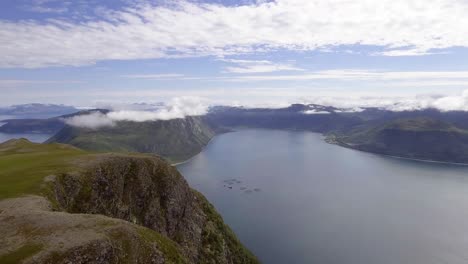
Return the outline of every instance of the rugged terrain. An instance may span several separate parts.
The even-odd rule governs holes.
[[[436,161],[468,163],[468,149],[465,143],[465,130],[468,130],[468,113],[461,111],[442,112],[435,109],[429,109],[405,111],[392,111],[376,108],[367,108],[356,111],[312,104],[295,104],[288,107],[275,109],[214,106],[207,115],[200,117],[190,117],[165,121],[141,122],[118,122],[117,126],[97,129],[86,129],[67,126],[63,123],[63,117],[41,120],[10,120],[0,128],[0,132],[13,133],[27,133],[33,131],[60,131],[49,142],[67,143],[87,150],[100,151],[154,153],[162,156],[172,162],[183,161],[198,153],[216,133],[242,128],[261,128],[311,131],[328,135],[328,142],[365,151],[410,158],[425,159]],[[436,128],[442,123],[449,127],[445,130]],[[404,122],[404,127],[395,125]],[[433,122],[424,122],[420,120],[433,120]],[[104,112],[107,110],[90,110]],[[75,114],[86,114],[90,111]],[[413,129],[418,125],[420,129]]]
[[[202,195],[191,189],[176,169],[157,156],[138,154],[92,154],[67,145],[57,144],[35,144],[23,139],[9,141],[0,145],[0,231],[2,235],[0,242],[0,263],[257,263],[256,258],[243,247],[212,206]]]
[[[56,142],[69,144],[86,150],[104,152],[130,152],[151,153],[159,155],[173,162],[177,162],[186,160],[200,152],[203,148],[215,135],[215,130],[205,123],[201,117],[187,117],[184,118],[161,121],[135,122],[125,121],[121,121],[112,127],[104,127],[96,129],[92,129],[73,127],[67,125],[48,141],[49,143]]]

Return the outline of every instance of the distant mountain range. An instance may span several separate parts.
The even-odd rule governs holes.
[[[287,108],[279,109],[254,109],[232,108],[220,108],[206,117],[212,123],[230,128],[249,127],[312,131],[325,134],[327,142],[336,144],[346,147],[374,153],[424,160],[463,163],[468,163],[468,112],[457,111],[449,112],[443,112],[433,109],[398,112],[375,108],[367,108],[362,111],[354,112],[336,108],[313,105],[293,105]]]
[[[362,125],[346,132],[337,134],[328,134],[327,141],[351,148],[374,153],[383,154],[401,157],[416,159],[461,163],[468,163],[468,130],[462,129],[447,122],[425,117],[408,119],[397,119],[373,126]]]
[[[80,110],[72,106],[61,105],[51,104],[46,104],[32,103],[30,104],[15,105],[7,107],[0,107],[0,117],[15,118],[30,118],[28,119],[36,118],[47,118],[54,117],[62,115],[71,114]],[[6,118],[1,118],[0,120]]]
[[[310,131],[325,134],[328,142],[364,151],[403,157],[447,162],[468,163],[468,148],[466,136],[468,129],[468,112],[455,111],[451,112],[442,112],[435,109],[396,112],[377,108],[366,108],[361,111],[356,111],[312,104],[295,104],[288,107],[276,109],[231,107],[219,106],[211,108],[207,115],[199,117],[191,117],[162,121],[141,122],[119,121],[116,126],[93,129],[78,128],[66,125],[63,120],[69,117],[88,114],[95,111],[107,114],[108,110],[87,110],[68,115],[45,119],[8,120],[0,128],[1,133],[29,133],[34,132],[56,134],[47,142],[57,142],[70,144],[83,149],[102,152],[107,151],[152,153],[160,155],[173,162],[182,161],[196,154],[218,133],[243,128],[255,128],[278,129]]]
[[[64,119],[79,115],[86,115],[95,112],[107,113],[109,111],[104,109],[94,109],[92,110],[87,110],[79,111],[75,110],[72,114],[67,114],[53,117],[49,118],[40,119],[36,118],[20,119],[8,119],[2,121],[3,125],[0,126],[0,133],[26,133],[49,134],[54,134],[60,131],[65,125]]]

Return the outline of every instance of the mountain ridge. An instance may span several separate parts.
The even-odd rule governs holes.
[[[468,130],[462,129],[450,123],[429,118],[411,118],[409,119],[398,119],[377,125],[365,127],[359,127],[347,132],[339,133],[330,133],[327,137],[327,142],[358,150],[374,153],[413,159],[455,163],[468,163]]]

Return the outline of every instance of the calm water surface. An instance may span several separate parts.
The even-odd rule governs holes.
[[[204,151],[188,163],[177,166],[191,185],[203,193],[216,207],[244,244],[248,247],[265,263],[369,264],[464,264],[468,263],[468,167],[418,162],[379,156],[347,149],[325,143],[320,135],[312,133],[259,130],[248,130],[222,135],[214,139]]]
[[[48,139],[53,135],[49,134],[41,134],[33,133],[35,134],[29,133],[19,133],[15,134],[3,133],[0,132],[0,143],[2,143],[8,140],[13,139],[25,138],[33,142],[40,143],[42,143]],[[0,115],[0,121],[0,126],[4,125],[5,123],[1,121],[1,120],[12,119],[16,118],[17,117],[13,116]]]

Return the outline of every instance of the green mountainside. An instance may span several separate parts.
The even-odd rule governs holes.
[[[157,154],[164,157],[173,162],[179,162],[190,158],[200,152],[203,148],[211,139],[215,135],[215,131],[203,121],[202,117],[185,117],[187,118],[162,121],[134,122],[123,121],[119,122],[113,127],[104,127],[97,129],[91,129],[66,126],[50,139],[46,142],[51,143],[55,142],[69,144],[85,150],[103,152],[131,152],[150,153]]]
[[[410,119],[398,119],[386,122],[376,125],[362,125],[343,133],[332,133],[328,136],[327,141],[347,147],[364,151],[408,158],[460,163],[468,163],[468,131],[457,127],[450,123],[429,118],[414,118]]]
[[[0,231],[2,235],[0,242],[0,263],[258,263],[257,259],[241,244],[210,203],[199,193],[191,189],[175,168],[157,156],[141,154],[93,154],[68,145],[58,144],[37,144],[21,139],[8,141],[0,145]]]
[[[117,126],[94,129],[77,128],[65,125],[63,121],[67,116],[41,120],[10,120],[0,127],[0,132],[9,133],[26,133],[34,131],[59,131],[48,142],[66,143],[86,150],[102,152],[110,151],[123,153],[134,152],[151,153],[160,155],[172,162],[179,162],[190,158],[202,150],[212,137],[221,132],[242,128],[257,128],[311,131],[328,135],[328,142],[365,151],[411,158],[450,162],[468,163],[468,151],[465,147],[465,130],[468,130],[468,112],[458,111],[441,112],[435,109],[429,109],[405,111],[392,111],[376,108],[366,108],[361,111],[349,111],[345,109],[316,105],[295,104],[288,107],[275,109],[214,106],[207,115],[182,119],[148,122],[117,122]],[[75,113],[69,116],[88,114],[97,111],[105,114],[108,110],[97,109]]]

